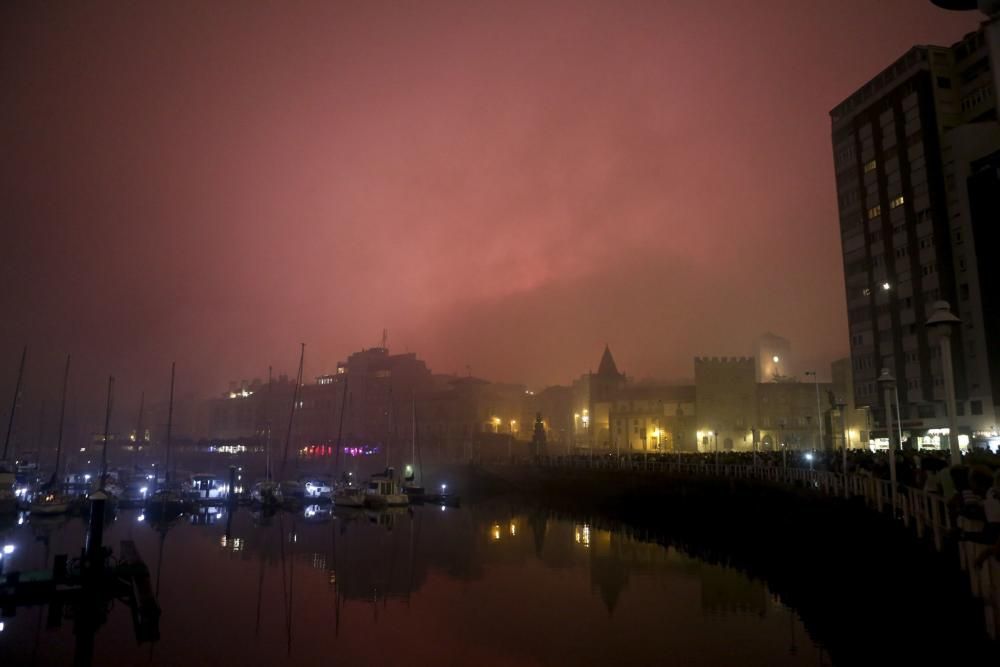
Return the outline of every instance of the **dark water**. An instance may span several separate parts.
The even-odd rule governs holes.
[[[391,514],[352,512],[281,514],[264,519],[246,510],[183,518],[163,533],[131,511],[120,512],[105,541],[116,549],[121,539],[134,539],[159,588],[161,638],[154,644],[136,644],[128,608],[116,602],[95,638],[93,665],[213,665],[332,664],[357,665],[570,665],[585,664],[770,665],[829,664],[829,657],[807,637],[797,616],[770,594],[765,585],[726,568],[701,562],[677,551],[583,524],[486,508],[442,509],[429,505]],[[46,630],[44,608],[19,608],[14,617],[1,619],[0,665],[72,665],[75,639],[72,619],[65,619],[61,628]],[[6,559],[6,569],[42,569],[56,553],[78,554],[86,529],[81,519],[38,521],[24,515],[21,524],[0,529],[0,540],[16,548]]]

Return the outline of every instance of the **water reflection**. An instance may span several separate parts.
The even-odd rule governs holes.
[[[198,512],[169,523],[138,522],[139,512],[124,512],[108,530],[108,545],[132,537],[149,565],[163,613],[156,648],[138,647],[128,633],[127,611],[115,608],[95,639],[95,664],[293,664],[339,660],[361,664],[393,661],[405,651],[407,661],[452,662],[459,655],[463,664],[649,664],[669,657],[678,664],[729,664],[733,655],[743,656],[742,664],[816,664],[820,654],[795,617],[762,585],[734,571],[589,523],[573,523],[538,512],[515,512],[473,508],[457,510],[428,506],[382,512],[332,510],[329,506],[307,506],[297,515],[256,513],[241,509]],[[35,612],[19,611],[0,636],[0,664],[60,664],[72,662],[72,629],[41,629],[42,642],[37,641]],[[6,536],[15,543],[17,568],[40,568],[58,553],[76,553],[82,543],[83,525],[79,518],[48,525],[29,517],[22,525],[9,528]]]

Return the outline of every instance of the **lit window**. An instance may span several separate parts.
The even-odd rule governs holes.
[[[877,217],[881,214],[881,210],[880,205],[876,206],[868,210],[868,218],[869,220],[873,219]]]
[[[872,159],[864,165],[864,172],[867,173],[874,170],[877,164],[876,160]]]
[[[900,195],[891,200],[890,205],[891,208],[894,209],[898,207],[903,205],[905,201],[904,195]]]

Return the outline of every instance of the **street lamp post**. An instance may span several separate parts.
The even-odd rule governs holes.
[[[804,375],[813,377],[816,396],[818,433],[819,439],[817,449],[823,449],[823,428],[821,407],[819,389],[818,376],[815,371],[806,371]]]
[[[785,441],[784,443],[783,435],[785,424],[784,420],[779,420],[779,447],[781,448],[782,452],[783,470],[787,470],[787,447]]]
[[[889,459],[890,473],[891,494],[893,513],[895,515],[897,504],[897,483],[895,453],[895,447],[893,446],[892,419],[892,401],[895,385],[895,380],[889,372],[888,368],[883,368],[877,381],[883,388],[883,393],[885,409]]]
[[[847,426],[846,403],[843,401],[839,401],[836,405],[841,416],[842,428],[842,434],[843,439],[842,444],[842,471],[845,476],[845,480],[846,482],[847,466]]]
[[[948,302],[944,301],[937,301],[932,304],[932,313],[926,322],[927,327],[940,333],[939,343],[940,347],[941,365],[945,388],[946,407],[949,425],[949,442],[951,465],[961,465],[961,453],[958,441],[958,434],[954,378],[952,364],[950,340],[952,329],[962,321],[951,312]]]
[[[715,464],[717,468],[719,464],[719,453],[718,432],[714,431],[709,433],[714,436],[715,452]]]

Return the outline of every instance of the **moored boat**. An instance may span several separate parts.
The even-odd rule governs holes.
[[[37,515],[41,516],[65,514],[69,511],[71,504],[71,498],[57,493],[48,493],[33,499],[29,506],[29,510],[32,515]]]
[[[337,488],[333,495],[333,502],[335,507],[339,507],[360,508],[366,506],[366,490],[352,485],[348,485]]]
[[[271,480],[265,480],[256,483],[253,487],[251,493],[251,499],[254,504],[264,507],[272,508],[282,505],[283,497],[281,488],[279,484]]]
[[[390,469],[386,474],[372,476],[367,487],[365,499],[366,506],[375,508],[384,507],[397,507],[409,505],[409,499],[400,486],[393,477]]]

